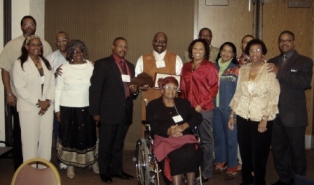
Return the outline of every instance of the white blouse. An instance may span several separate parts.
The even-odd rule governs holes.
[[[62,70],[62,75],[57,77],[57,84],[55,94],[55,112],[60,112],[60,106],[73,107],[84,107],[89,106],[89,88],[91,84],[90,79],[92,75],[94,67],[88,60],[85,64],[74,64],[66,63],[61,66]]]

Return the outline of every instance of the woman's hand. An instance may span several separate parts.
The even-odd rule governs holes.
[[[47,111],[51,104],[51,101],[50,100],[46,100],[44,101],[38,100],[37,107],[41,109],[40,110],[38,114],[42,116],[43,115],[44,115],[46,111]]]
[[[198,104],[195,108],[196,111],[200,113],[202,110],[201,106],[199,105]]]
[[[176,125],[171,126],[168,130],[167,132],[169,136],[176,137],[182,136],[183,135],[182,132],[182,128],[176,124]]]
[[[57,121],[60,122],[61,122],[60,115],[60,111],[55,113]]]
[[[266,119],[262,119],[258,125],[258,131],[261,133],[265,133],[263,132],[267,131],[267,120]]]
[[[236,123],[236,121],[234,117],[233,116],[231,117],[230,115],[228,122],[228,127],[230,130],[234,130],[234,126]]]

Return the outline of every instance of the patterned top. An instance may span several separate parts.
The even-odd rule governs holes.
[[[253,121],[261,121],[263,116],[269,116],[267,120],[274,120],[276,115],[278,112],[278,104],[280,89],[279,83],[274,73],[269,73],[266,68],[267,64],[263,63],[260,70],[257,74],[255,80],[250,80],[250,69],[253,63],[248,63],[250,64],[245,65],[240,68],[237,86],[235,94],[230,103],[230,107],[235,111],[235,113],[245,119],[249,119]]]

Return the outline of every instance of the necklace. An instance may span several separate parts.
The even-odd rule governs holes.
[[[39,67],[40,60],[33,60],[34,64],[35,64],[36,68],[40,68]]]
[[[252,70],[252,66],[251,64],[249,75],[249,81],[255,80],[259,73],[261,72],[262,68],[262,67],[264,63],[262,63],[256,67],[254,67],[254,71]]]
[[[192,71],[195,71],[201,63],[202,62],[200,62],[196,64],[194,63],[193,62]]]

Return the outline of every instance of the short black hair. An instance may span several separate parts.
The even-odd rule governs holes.
[[[250,38],[254,39],[254,36],[249,34],[247,35],[246,35],[242,38],[241,43],[242,43],[245,38],[248,37],[252,37]]]
[[[113,44],[114,45],[115,45],[116,41],[120,40],[124,40],[126,42],[128,41],[123,37],[118,37],[114,39]]]
[[[192,49],[193,51],[193,46],[194,46],[196,42],[200,42],[204,45],[205,51],[204,59],[205,57],[208,61],[209,60],[209,56],[210,50],[209,46],[206,41],[205,39],[196,39],[194,40],[193,40],[190,44],[188,48],[189,56],[190,60],[191,59],[193,58]]]
[[[254,39],[250,41],[249,41],[245,49],[245,54],[249,55],[249,52],[252,45],[260,45],[262,50],[262,54],[265,55],[267,53],[267,49],[266,46],[262,40],[258,39]]]
[[[286,34],[287,34],[291,35],[293,40],[295,39],[295,37],[294,33],[288,30],[284,30],[286,31],[282,31],[279,36],[278,39],[279,42],[281,35]]]
[[[203,28],[199,31],[198,37],[199,36],[200,36],[202,31],[206,30],[210,32],[212,37],[212,32],[209,28],[205,27]]]
[[[36,21],[32,16],[28,15],[26,16],[24,16],[21,21],[20,25],[23,26],[23,23],[24,19],[32,19],[35,24],[36,25],[37,25]]]

